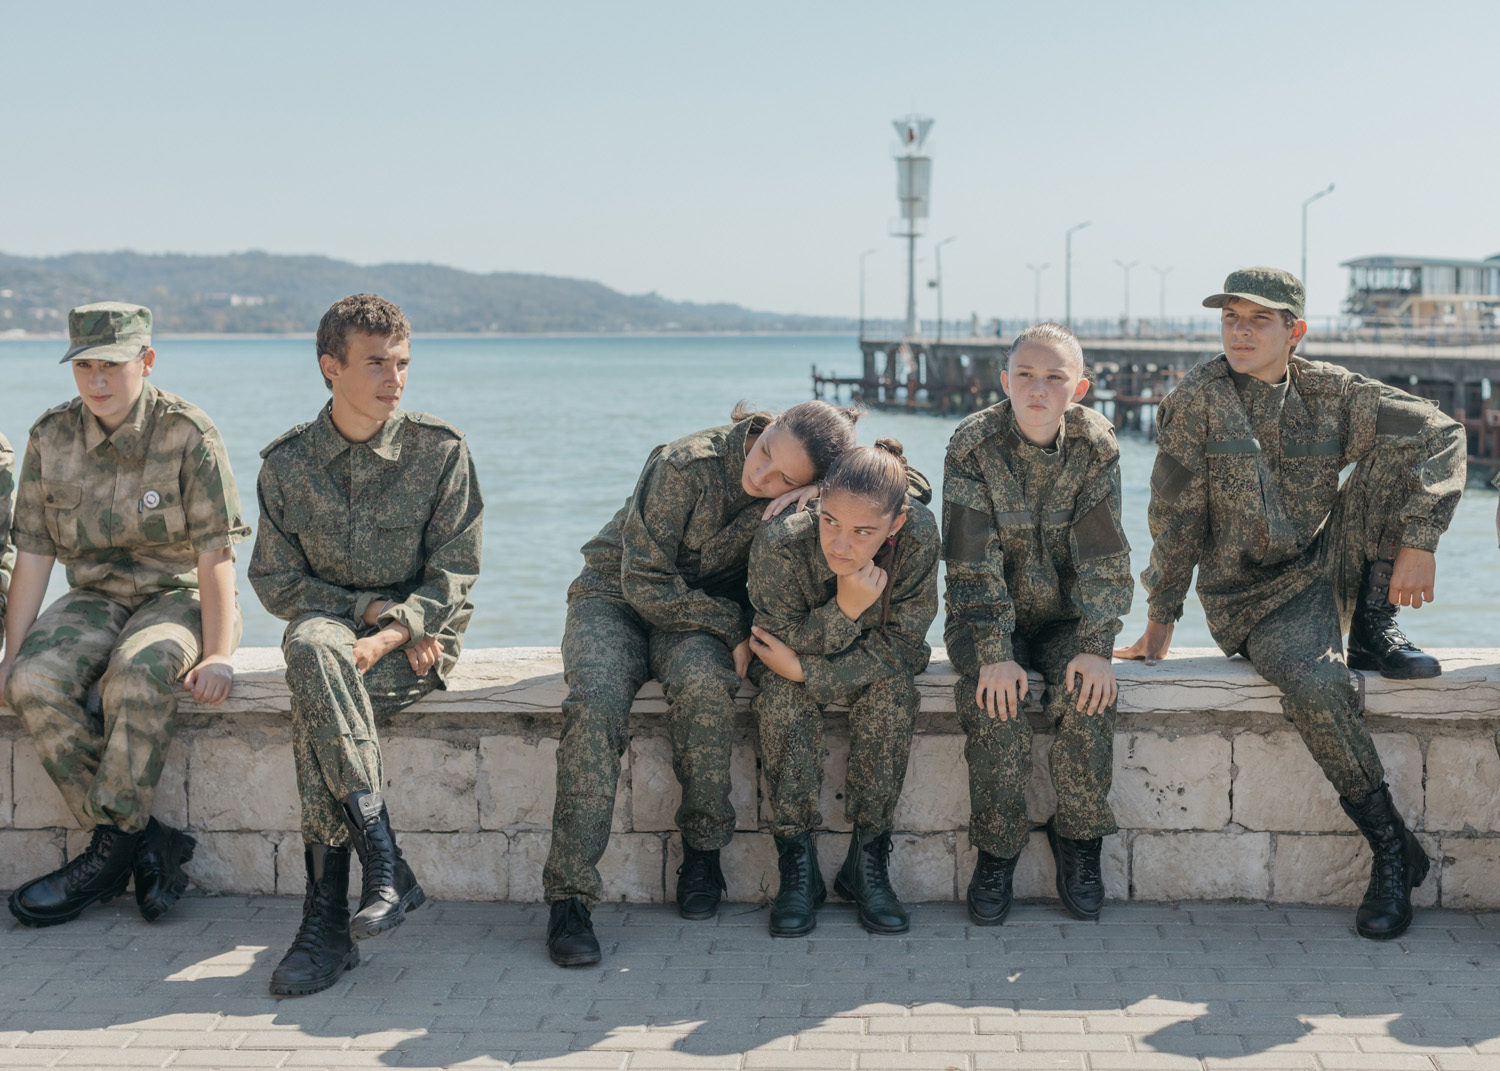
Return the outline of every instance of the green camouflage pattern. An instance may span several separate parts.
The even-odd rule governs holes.
[[[238,494],[222,438],[206,414],[195,406],[146,382],[134,408],[119,428],[109,435],[79,398],[48,411],[32,426],[18,483],[13,528],[16,549],[62,561],[70,588],[92,590],[134,608],[158,592],[198,588],[198,556],[242,542],[251,532],[242,519]]]
[[[5,690],[5,702],[24,722],[42,762],[76,819],[86,829],[104,823],[132,833],[145,828],[175,727],[177,703],[173,687],[201,657],[201,611],[197,589],[176,587],[128,603],[91,590],[71,590],[41,614],[22,643]],[[88,704],[89,690],[98,684],[100,706]],[[239,616],[236,609],[233,643],[239,643]]]
[[[77,307],[69,311],[68,321],[70,346],[60,363],[76,359],[98,360],[114,363],[124,363],[134,359],[145,349],[151,346],[152,313],[147,307],[121,302],[102,302]]]
[[[926,668],[931,653],[924,637],[938,610],[939,531],[935,518],[921,501],[911,501],[893,551],[888,582],[891,593],[888,620],[882,628],[879,600],[853,621],[837,607],[837,577],[828,567],[818,539],[819,519],[815,511],[782,516],[763,526],[752,545],[748,585],[757,623],[798,652],[805,682],[788,681],[757,662],[752,677],[761,689],[752,704],[774,811],[772,830],[777,836],[790,837],[822,826],[818,803],[823,767],[823,708],[830,702],[845,702],[849,709],[850,744],[844,813],[851,825],[875,831],[889,831],[904,781],[919,701],[912,677]]]
[[[1324,576],[1330,577],[1343,620],[1347,621],[1367,560],[1392,560],[1403,545],[1432,552],[1451,521],[1466,480],[1467,441],[1462,426],[1429,402],[1333,365],[1292,357],[1288,377],[1276,386],[1233,372],[1223,354],[1191,370],[1162,401],[1157,414],[1159,455],[1152,473],[1149,519],[1153,542],[1149,565],[1142,575],[1152,622],[1175,623],[1197,567],[1197,589],[1213,639],[1226,654],[1238,653],[1254,625]],[[1351,463],[1355,468],[1341,489],[1339,472]]]
[[[647,679],[661,680],[668,705],[667,722],[675,775],[683,791],[675,820],[685,844],[702,851],[721,849],[730,842],[736,822],[730,799],[730,759],[735,702],[740,683],[729,648],[720,637],[705,631],[668,631],[655,626],[619,595],[583,592],[570,597],[561,654],[568,693],[562,705],[563,722],[556,758],[556,793],[551,842],[543,873],[545,900],[550,903],[576,896],[592,911],[603,893],[597,865],[608,844],[622,754],[629,741],[629,714],[636,692]]]
[[[15,454],[8,440],[0,433],[0,621],[3,621],[11,575],[15,560],[15,551],[11,541],[11,519],[13,510],[15,481]],[[4,640],[0,634],[0,652],[3,652]]]
[[[305,843],[341,846],[351,842],[338,802],[354,791],[382,791],[383,769],[378,724],[428,694],[440,684],[434,670],[418,678],[403,651],[392,651],[361,675],[353,660],[353,646],[356,636],[351,620],[314,611],[290,623],[283,640],[287,684],[291,694],[294,760],[301,807],[301,829]]]
[[[1251,630],[1245,642],[1245,653],[1262,677],[1282,690],[1282,707],[1334,788],[1344,797],[1359,802],[1384,783],[1384,769],[1360,712],[1359,698],[1349,676],[1341,642],[1342,624],[1331,581],[1321,578],[1260,620]]]
[[[760,525],[766,500],[747,496],[741,485],[747,440],[767,425],[763,417],[750,417],[735,424],[703,430],[652,450],[630,498],[603,529],[582,548],[586,567],[569,589],[569,598],[592,593],[623,597],[652,627],[670,632],[701,631],[716,637],[730,650],[749,637],[745,606],[745,574],[751,541]]]
[[[397,622],[409,629],[412,644],[430,635],[438,638],[443,651],[435,671],[444,683],[459,655],[463,633],[474,611],[468,594],[480,571],[483,502],[472,459],[461,431],[429,415],[398,410],[368,443],[350,443],[333,426],[330,402],[315,421],[295,427],[265,448],[257,488],[261,520],[248,575],[266,611],[289,622],[314,612],[358,623],[372,601],[395,603],[381,614],[380,625]]]
[[[1202,302],[1203,307],[1220,308],[1235,299],[1245,299],[1264,307],[1289,311],[1299,320],[1304,316],[1305,290],[1302,281],[1288,271],[1267,267],[1253,267],[1232,272],[1225,280],[1224,292],[1207,297]]]
[[[1079,651],[1109,657],[1133,595],[1128,544],[1122,527],[1118,446],[1109,420],[1089,407],[1069,405],[1055,450],[1047,451],[1028,442],[1017,432],[1011,403],[1008,399],[964,419],[954,433],[947,451],[943,486],[947,613],[944,638],[949,649],[974,650],[977,664],[956,666],[964,674],[977,676],[978,666],[1013,660],[1013,632],[1030,632],[1055,622],[1078,621]]]

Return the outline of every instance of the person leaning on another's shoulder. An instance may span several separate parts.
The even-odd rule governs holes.
[[[223,441],[204,411],[148,381],[156,366],[149,308],[108,301],[70,311],[68,361],[80,396],[43,414],[31,429],[18,485],[13,527],[17,555],[6,607],[6,640],[0,682],[6,704],[20,716],[72,813],[92,835],[89,847],[62,868],[12,892],[9,908],[24,924],[45,926],[74,919],[89,904],[121,894],[133,874],[140,913],[152,922],[172,907],[187,882],[182,866],[194,854],[194,839],[151,818],[152,799],[174,731],[178,680],[200,701],[216,705],[229,695],[233,675],[230,659],[241,632],[231,548],[248,536]],[[54,561],[65,564],[69,591],[38,617]]]
[[[317,335],[317,365],[332,397],[313,421],[294,427],[265,448],[257,487],[261,521],[248,575],[266,610],[289,622],[282,641],[292,702],[294,748],[308,891],[300,930],[270,979],[272,993],[297,996],[325,989],[359,961],[356,942],[390,931],[425,902],[425,894],[395,841],[385,797],[378,722],[446,684],[474,609],[468,594],[480,570],[483,504],[474,465],[462,432],[438,418],[399,409],[411,365],[410,327],[399,307],[374,294],[343,298],[324,314]],[[351,919],[347,903],[351,843],[363,866],[360,906]]]

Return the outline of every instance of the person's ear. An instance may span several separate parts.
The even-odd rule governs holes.
[[[154,368],[155,355],[155,349],[148,346],[141,356],[143,371],[143,377],[151,375]]]
[[[323,376],[331,381],[337,380],[344,369],[344,365],[333,354],[320,354],[318,360]]]
[[[1076,403],[1081,402],[1087,393],[1090,387],[1090,380],[1085,377],[1080,379],[1071,400]]]
[[[1000,378],[1002,389],[1008,398],[1010,395],[1008,380],[1008,371],[1002,371],[1000,374]]]
[[[897,516],[892,526],[887,538],[892,538],[900,531],[906,522],[907,518],[907,513],[903,509]]]

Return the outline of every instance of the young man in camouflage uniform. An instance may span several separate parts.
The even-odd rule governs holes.
[[[1193,574],[1211,633],[1225,654],[1243,654],[1283,695],[1282,705],[1374,852],[1371,879],[1355,922],[1360,935],[1379,939],[1399,937],[1411,921],[1410,890],[1424,880],[1430,862],[1395,808],[1343,657],[1342,631],[1349,627],[1349,666],[1403,679],[1437,676],[1439,662],[1412,646],[1394,623],[1398,605],[1420,606],[1434,597],[1436,545],[1452,518],[1465,482],[1467,445],[1463,427],[1428,402],[1340,368],[1293,355],[1306,330],[1303,284],[1290,273],[1270,267],[1235,271],[1203,305],[1220,309],[1224,354],[1191,370],[1162,402],[1157,415],[1159,452],[1151,480],[1152,555],[1142,580],[1149,594],[1149,622],[1143,638],[1116,654],[1153,664],[1165,656]],[[1351,463],[1355,467],[1341,488],[1338,473]]]
[[[30,430],[12,526],[17,555],[6,611],[6,644],[0,674],[5,702],[24,721],[47,771],[80,824],[93,832],[89,849],[59,869],[12,892],[10,911],[26,924],[44,926],[71,920],[90,904],[121,894],[133,874],[140,913],[153,922],[173,905],[188,881],[181,865],[192,857],[194,840],[150,817],[151,802],[175,728],[175,684],[181,679],[195,699],[217,705],[229,694],[233,674],[229,659],[240,637],[232,547],[248,536],[224,445],[206,413],[146,381],[155,367],[148,308],[113,302],[78,307],[69,312],[72,369],[81,397],[46,412]],[[70,591],[38,617],[54,560],[65,564]],[[89,699],[97,683],[98,706]]]
[[[266,447],[257,487],[261,521],[248,575],[266,610],[290,623],[282,640],[292,701],[294,753],[301,804],[307,889],[300,931],[271,978],[272,993],[294,995],[320,991],[359,961],[354,942],[389,931],[426,899],[396,843],[382,792],[382,762],[377,723],[447,682],[473,609],[468,594],[480,569],[483,500],[463,433],[437,418],[399,409],[410,362],[410,326],[397,305],[363,293],[338,301],[323,317],[316,336],[319,366],[333,398],[313,422],[296,426]],[[363,887],[358,911],[351,920],[347,903],[351,841],[362,863]]]
[[[965,730],[972,811],[969,838],[979,853],[967,895],[969,916],[978,925],[1002,924],[1012,904],[1014,866],[1031,832],[1023,793],[1032,769],[1031,726],[1022,707],[1032,667],[1047,680],[1045,714],[1056,732],[1049,757],[1058,810],[1045,829],[1057,866],[1056,887],[1067,910],[1080,919],[1098,918],[1104,896],[1100,862],[1102,838],[1118,829],[1106,797],[1111,787],[1116,690],[1110,651],[1133,598],[1128,547],[1122,528],[1118,449],[1109,419],[1078,403],[1088,390],[1081,345],[1067,328],[1047,322],[1028,328],[1013,343],[1002,382],[1009,398],[962,421],[948,446],[943,489],[948,653],[959,676],[954,701]]]

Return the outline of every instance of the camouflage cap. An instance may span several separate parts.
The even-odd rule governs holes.
[[[72,308],[68,317],[70,347],[60,364],[79,358],[117,363],[131,361],[151,345],[151,330],[152,314],[147,307],[121,302],[101,302]]]
[[[1299,319],[1303,317],[1305,302],[1305,291],[1302,282],[1288,271],[1267,267],[1252,267],[1233,272],[1226,279],[1223,292],[1203,299],[1203,307],[1220,308],[1233,299],[1244,299],[1268,308],[1286,310]]]

